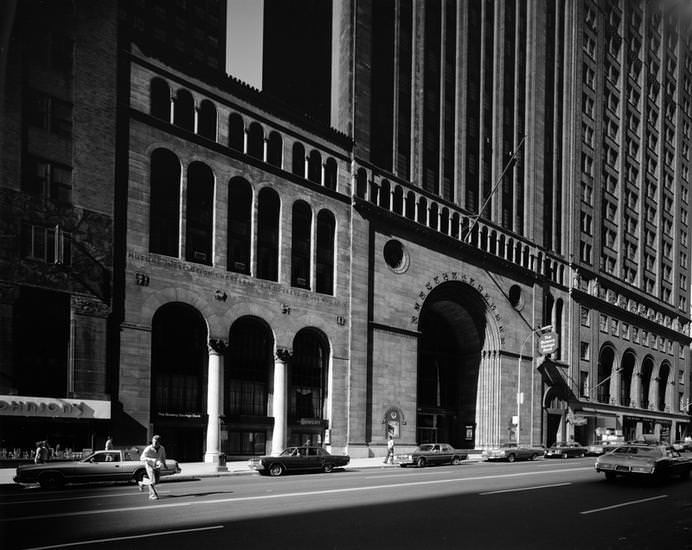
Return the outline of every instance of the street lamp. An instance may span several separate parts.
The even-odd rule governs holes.
[[[529,339],[536,333],[542,334],[543,333],[552,330],[553,326],[550,324],[537,328],[533,328],[522,343],[518,360],[518,378],[516,400],[517,404],[516,440],[517,446],[519,446],[520,440],[520,411],[522,402],[521,381],[521,365],[524,347]],[[533,353],[531,357],[533,361]]]

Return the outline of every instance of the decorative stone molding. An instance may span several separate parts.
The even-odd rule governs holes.
[[[228,343],[221,339],[210,338],[208,341],[208,349],[209,353],[223,354],[227,351],[228,347]]]
[[[73,295],[71,298],[71,305],[72,309],[76,314],[97,317],[107,317],[111,312],[111,308],[98,299],[81,296],[77,296]]]
[[[293,357],[293,353],[290,349],[286,348],[277,348],[276,353],[276,360],[286,363],[290,362]]]

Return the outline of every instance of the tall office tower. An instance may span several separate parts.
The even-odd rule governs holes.
[[[0,115],[0,410],[1,449],[19,459],[13,449],[32,450],[37,440],[49,439],[50,444],[81,451],[106,437],[111,411],[112,372],[107,369],[107,333],[112,291],[113,192],[115,129],[115,5],[111,2],[33,1],[17,2],[16,11],[5,12],[3,43],[8,44]]]

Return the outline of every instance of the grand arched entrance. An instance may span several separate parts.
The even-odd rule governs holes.
[[[478,389],[479,377],[487,348],[487,334],[486,303],[474,289],[462,282],[449,282],[435,288],[426,299],[421,312],[419,324],[420,337],[417,376],[417,443],[448,442],[458,448],[473,448],[478,442],[479,414]]]

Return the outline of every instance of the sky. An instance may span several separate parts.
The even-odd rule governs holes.
[[[262,44],[263,14],[264,0],[227,0],[227,73],[261,90],[262,86]]]

